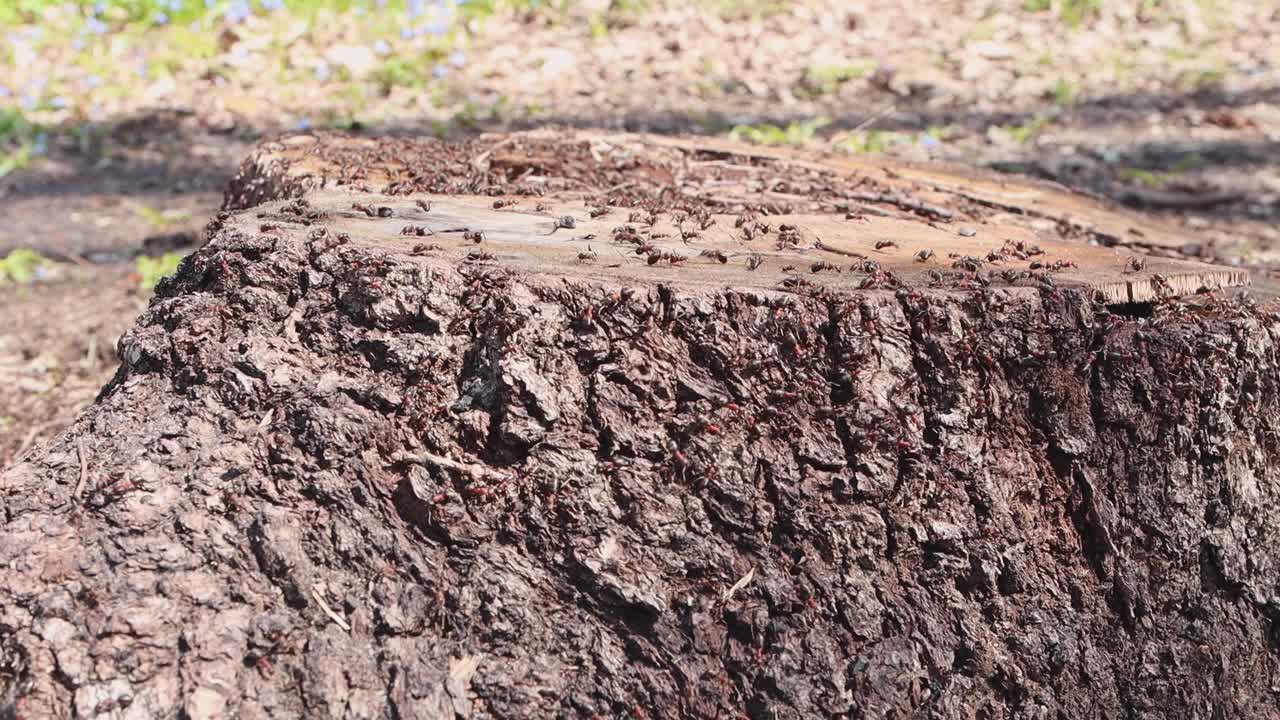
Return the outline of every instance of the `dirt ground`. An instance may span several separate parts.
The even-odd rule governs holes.
[[[553,124],[724,136],[738,125],[787,127],[823,116],[831,121],[800,140],[825,150],[870,148],[919,159],[931,158],[1029,173],[1174,219],[1203,237],[1217,260],[1249,265],[1258,279],[1274,273],[1280,246],[1280,52],[1272,41],[1280,30],[1280,12],[1261,3],[1182,3],[1170,17],[1145,17],[1138,10],[1107,8],[1075,27],[1056,12],[1018,13],[1021,4],[933,3],[904,14],[896,3],[868,2],[851,11],[844,3],[796,2],[769,13],[659,4],[601,30],[582,22],[516,14],[495,15],[468,38],[466,64],[451,75],[446,106],[427,108],[407,90],[394,89],[380,101],[386,108],[363,132],[423,134],[445,128],[451,135]],[[55,435],[84,405],[112,371],[114,340],[129,326],[146,300],[131,280],[132,258],[151,237],[162,247],[197,235],[239,160],[257,138],[294,127],[297,118],[268,83],[221,83],[195,73],[178,77],[169,96],[145,95],[116,109],[101,145],[54,137],[47,160],[0,179],[0,253],[26,246],[61,260],[47,279],[21,289],[0,289],[9,321],[0,333],[0,464]],[[321,107],[332,101],[326,85],[302,82],[289,86],[293,107]],[[174,220],[161,228],[142,219],[139,207],[168,211]]]

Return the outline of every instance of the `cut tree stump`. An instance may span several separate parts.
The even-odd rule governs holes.
[[[226,207],[239,207],[321,186],[352,185],[392,190],[490,192],[503,189],[521,193],[567,188],[632,205],[638,197],[658,198],[675,192],[702,205],[731,211],[747,206],[770,210],[831,211],[869,203],[868,196],[895,196],[920,203],[918,215],[931,216],[925,208],[942,209],[950,215],[933,219],[989,220],[1032,228],[1040,234],[1070,240],[1085,239],[1104,246],[1149,249],[1163,255],[1203,255],[1203,241],[1173,224],[1077,193],[1049,181],[936,164],[923,165],[879,156],[820,156],[785,148],[751,146],[719,139],[550,131],[484,136],[464,146],[417,139],[359,140],[334,135],[298,135],[262,145],[244,164],[226,199]],[[887,203],[880,207],[912,215],[909,207]],[[615,183],[598,183],[600,176],[611,176]]]
[[[754,717],[1262,717],[1276,707],[1280,514],[1280,316],[1276,308],[1196,290],[1246,280],[1230,270],[1156,257],[1135,269],[1128,254],[1057,236],[986,206],[830,169],[821,158],[780,161],[617,136],[540,133],[461,142],[295,138],[263,146],[237,179],[204,247],[185,260],[118,348],[124,364],[94,406],[50,446],[0,475],[0,717]]]

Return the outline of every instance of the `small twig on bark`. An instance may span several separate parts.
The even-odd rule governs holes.
[[[754,576],[754,566],[748,572],[723,594],[722,601],[726,602],[731,599],[736,593],[750,583]]]
[[[79,478],[73,496],[73,500],[78,501],[84,490],[87,480],[88,475],[87,466],[87,460],[84,453],[83,441],[78,438],[76,446],[79,465]]]
[[[487,481],[500,482],[510,479],[507,475],[490,469],[479,464],[461,462],[450,458],[426,452],[417,455],[402,451],[394,454],[391,459],[398,463],[415,463],[428,466],[432,466],[463,475],[474,481]]]
[[[815,244],[817,249],[829,252],[846,257],[865,259],[865,254],[845,250],[825,244],[819,239],[816,239]]]
[[[885,117],[896,111],[896,104],[890,104],[868,117],[848,131],[839,133],[831,138],[831,143],[833,144],[865,130]]]
[[[940,219],[951,220],[955,214],[951,209],[892,193],[876,193],[854,192],[846,196],[852,199],[867,202],[890,204],[926,217],[936,217]]]
[[[490,148],[480,153],[473,158],[471,162],[472,166],[478,171],[484,172],[488,170],[488,159],[494,151],[505,147],[513,143],[517,139],[513,136],[500,141]]]
[[[318,589],[313,587],[311,591],[313,597],[323,612],[337,625],[344,631],[350,632],[350,626],[343,618],[330,608]]]

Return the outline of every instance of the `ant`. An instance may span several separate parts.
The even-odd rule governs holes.
[[[476,231],[468,230],[463,233],[463,239],[477,244],[483,241],[485,238],[483,231],[475,230]]]
[[[875,243],[875,250],[883,250],[887,248],[895,248],[899,245],[894,241],[890,240],[880,240]]]
[[[1145,259],[1138,256],[1130,256],[1127,261],[1124,268],[1123,273],[1127,274],[1141,272],[1145,267]]]
[[[935,254],[932,249],[925,249],[916,253],[914,256],[915,261],[923,263],[933,258]]]
[[[430,229],[423,226],[407,225],[402,228],[401,233],[402,235],[411,236],[425,236],[434,234]]]
[[[502,208],[516,205],[518,202],[517,200],[509,199],[501,199],[493,201],[493,209],[502,209]]]
[[[432,202],[420,199],[415,201],[415,205],[425,212],[430,212],[432,208]]]
[[[837,273],[841,272],[840,266],[828,262],[822,261],[811,264],[810,273],[816,273],[824,271],[831,271]]]
[[[723,251],[717,250],[711,250],[710,249],[701,251],[700,256],[710,258],[715,260],[722,264],[728,263],[728,256]]]
[[[651,252],[646,262],[650,265],[654,265],[660,261],[666,260],[670,265],[674,266],[683,262],[687,259],[686,257],[675,253],[663,251]]]
[[[578,253],[577,258],[579,262],[594,262],[597,258],[597,253],[595,252],[589,246],[586,251]]]

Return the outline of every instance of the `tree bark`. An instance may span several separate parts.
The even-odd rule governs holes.
[[[608,150],[590,167],[553,174],[528,163],[528,146],[491,140],[439,149],[407,187],[385,188],[374,157],[360,181],[278,167],[271,189],[233,205],[298,194],[218,217],[207,245],[186,260],[120,345],[121,369],[94,406],[44,451],[0,474],[0,717],[664,717],[1263,717],[1275,708],[1279,472],[1276,308],[1167,290],[1157,302],[1108,306],[1104,286],[1078,266],[1008,283],[991,277],[1040,259],[1006,258],[973,271],[956,267],[939,239],[937,269],[907,253],[929,233],[997,248],[1020,227],[952,202],[949,220],[878,202],[887,216],[834,209],[854,179],[772,167],[770,185],[820,207],[782,208],[691,198],[711,187],[722,197],[759,198],[752,180],[721,186],[742,158],[690,182],[679,157],[633,154],[624,168]],[[895,228],[902,248],[886,248],[881,277],[831,248],[878,258],[871,239]],[[1049,263],[1085,249],[1051,237],[1032,237]],[[797,218],[795,243],[780,241],[780,209]],[[1218,270],[1154,258],[1188,277]],[[746,224],[773,223],[769,233],[742,239]]]

